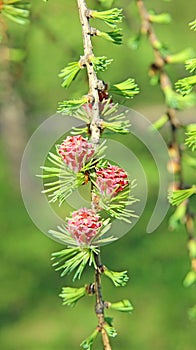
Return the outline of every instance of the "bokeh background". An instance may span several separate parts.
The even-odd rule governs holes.
[[[82,38],[76,3],[74,0],[66,0],[50,1],[46,4],[40,0],[33,0],[32,5],[31,24],[25,28],[7,21],[8,31],[7,46],[18,50],[12,50],[12,62],[1,55],[1,70],[0,74],[1,88],[1,107],[0,188],[1,192],[0,201],[1,234],[0,255],[0,349],[5,350],[51,350],[78,349],[80,342],[90,334],[96,324],[93,298],[82,299],[75,308],[63,307],[58,296],[62,286],[72,284],[71,277],[61,279],[58,273],[53,270],[50,260],[51,253],[62,247],[47,237],[34,226],[25,209],[20,193],[19,180],[20,160],[27,140],[40,123],[56,112],[58,101],[65,99],[76,98],[87,92],[87,82],[84,74],[75,81],[67,92],[60,85],[59,72],[68,62],[77,60],[82,53]],[[118,241],[102,248],[103,263],[115,270],[129,270],[130,280],[127,287],[116,289],[109,280],[104,279],[104,299],[115,301],[125,298],[130,298],[134,306],[133,315],[113,314],[118,337],[112,341],[113,349],[136,350],[194,350],[196,342],[196,324],[188,319],[187,311],[195,302],[195,288],[185,289],[182,284],[183,279],[190,266],[186,246],[187,238],[183,228],[177,231],[168,231],[168,218],[172,211],[156,231],[150,235],[146,234],[146,226],[155,205],[158,188],[158,177],[152,174],[156,173],[156,168],[149,153],[139,141],[133,139],[131,147],[142,163],[147,176],[149,193],[147,206],[137,225],[125,236]],[[125,9],[126,20],[123,24],[124,34],[124,44],[119,47],[95,38],[94,47],[96,54],[113,58],[114,62],[103,76],[105,81],[112,83],[120,82],[130,76],[135,78],[141,89],[141,93],[128,105],[151,120],[158,118],[165,110],[163,97],[158,87],[151,87],[148,77],[148,68],[153,58],[152,52],[145,38],[136,52],[129,48],[129,39],[138,32],[139,22],[135,1],[121,0],[114,4]],[[159,12],[171,12],[174,21],[169,25],[156,25],[157,34],[173,53],[186,47],[195,47],[195,34],[189,31],[188,23],[194,19],[195,0],[184,1],[180,0],[166,1],[148,0],[145,5]],[[175,65],[169,72],[174,82],[186,74],[183,65]],[[194,110],[179,113],[179,117],[187,122],[195,120]],[[92,270],[88,270],[80,283],[87,283],[93,279]],[[87,1],[90,6],[97,7],[97,1]],[[94,348],[102,348],[98,341]]]

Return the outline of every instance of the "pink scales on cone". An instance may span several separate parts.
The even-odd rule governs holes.
[[[121,168],[117,166],[114,166],[108,163],[108,167],[106,168],[101,168],[97,170],[96,171],[97,178],[96,179],[96,185],[99,190],[101,194],[114,197],[115,196],[121,191],[123,191],[125,187],[127,187],[129,183],[127,173]]]
[[[80,135],[75,135],[77,136],[68,136],[63,142],[60,146],[58,152],[61,157],[68,167],[72,169],[75,172],[79,172],[82,168],[84,164],[84,163],[88,162],[90,158],[94,155],[95,151],[92,143],[89,143],[85,138]]]
[[[93,210],[85,208],[82,208],[72,213],[72,218],[69,219],[68,222],[67,228],[72,237],[80,244],[82,243],[86,244],[90,244],[91,240],[95,236],[102,225],[99,215],[96,214]]]

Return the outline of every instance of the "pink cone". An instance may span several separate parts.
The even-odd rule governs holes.
[[[99,229],[102,225],[99,215],[96,214],[93,210],[85,208],[82,208],[72,213],[72,217],[68,221],[67,229],[71,235],[79,244],[83,243],[85,244],[89,244],[92,239],[97,233]]]
[[[72,169],[75,172],[79,172],[82,168],[85,163],[89,161],[89,159],[93,156],[95,152],[93,144],[89,142],[83,137],[81,135],[78,135],[74,136],[68,136],[63,142],[60,146],[58,152],[61,157],[68,167]]]
[[[97,176],[96,181],[96,185],[102,195],[111,196],[116,196],[119,192],[124,190],[124,188],[128,186],[128,178],[127,174],[124,170],[124,169],[117,167],[119,166],[114,166],[110,164],[109,163],[107,168],[103,168],[96,170],[96,174]]]

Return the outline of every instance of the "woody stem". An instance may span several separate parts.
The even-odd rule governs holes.
[[[90,24],[90,19],[88,16],[89,11],[86,4],[85,0],[77,0],[79,12],[80,20],[82,27],[82,32],[84,51],[84,60],[87,70],[88,79],[89,83],[89,95],[90,101],[92,105],[92,111],[90,127],[91,137],[91,141],[96,147],[99,143],[100,138],[99,119],[100,121],[99,112],[99,96],[98,89],[99,81],[96,73],[90,58],[94,56],[92,43],[91,39],[93,34],[93,29]],[[95,271],[95,294],[96,298],[95,311],[97,316],[98,322],[98,328],[102,336],[102,340],[104,348],[104,350],[111,350],[109,339],[104,327],[105,320],[104,319],[104,303],[102,297],[101,274],[101,269],[100,271],[101,264],[100,253],[95,255],[96,268]],[[93,185],[91,189],[92,199],[92,209],[96,211],[96,199],[93,193]]]

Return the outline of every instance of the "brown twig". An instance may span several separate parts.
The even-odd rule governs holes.
[[[91,100],[92,104],[92,118],[90,126],[91,136],[91,141],[95,144],[99,144],[100,133],[99,122],[98,124],[99,118],[99,96],[98,91],[99,81],[95,71],[93,65],[90,60],[91,57],[94,56],[91,38],[92,34],[92,29],[89,22],[88,9],[84,0],[77,0],[81,24],[82,24],[82,31],[84,50],[84,58],[87,69],[88,78],[89,82],[89,96]]]
[[[160,43],[152,25],[148,11],[145,6],[143,0],[136,0],[137,5],[141,19],[142,23],[141,28],[141,33],[146,34],[153,50],[155,60],[151,66],[151,71],[155,74],[159,74],[160,87],[164,94],[167,88],[172,88],[172,83],[170,78],[165,68],[168,62],[167,60],[167,56],[163,56],[160,49],[159,50]],[[166,112],[170,126],[171,132],[171,141],[168,146],[171,159],[171,166],[175,175],[179,182],[173,184],[174,190],[177,184],[177,189],[182,189],[186,187],[183,177],[182,158],[182,152],[180,144],[178,141],[177,136],[178,131],[181,126],[181,124],[177,116],[177,110],[173,108],[168,107]],[[189,202],[190,201],[186,200],[186,212],[184,220],[188,238],[189,240],[193,238],[192,224],[189,223],[194,221],[193,220],[189,207]]]
[[[92,43],[91,38],[93,32],[89,22],[89,15],[88,17],[89,10],[84,0],[77,0],[78,4],[79,13],[80,19],[82,26],[82,31],[84,51],[83,63],[86,65],[89,83],[89,93],[90,101],[92,105],[92,113],[90,126],[91,138],[91,142],[96,146],[99,142],[100,136],[99,119],[99,97],[98,88],[100,84],[99,80],[92,64],[90,58],[94,56]],[[95,254],[95,259],[97,267],[95,271],[95,290],[96,300],[95,311],[97,316],[98,322],[98,328],[102,336],[103,345],[105,350],[111,350],[109,339],[104,327],[105,320],[104,319],[104,304],[102,296],[101,277],[101,265],[100,254]],[[92,191],[92,208],[96,211],[96,198],[94,198]]]
[[[159,74],[160,80],[160,86],[163,93],[167,88],[171,88],[172,84],[170,78],[165,69],[167,62],[166,58],[165,58],[157,47],[159,42],[158,38],[150,21],[149,14],[144,4],[143,0],[136,0],[140,16],[142,21],[141,32],[144,34],[146,34],[152,47],[154,55],[154,61],[151,65],[151,71],[155,74]],[[177,117],[175,108],[167,108],[166,114],[167,114],[170,125],[171,131],[171,142],[169,147],[169,151],[175,153],[175,154],[172,160],[172,166],[178,165],[175,170],[175,174],[178,178],[179,181],[178,186],[179,189],[183,188],[182,162],[182,157],[180,145],[178,144],[176,136],[177,129],[180,127],[180,123]]]
[[[111,350],[111,348],[108,336],[104,328],[104,322],[105,324],[104,315],[104,311],[105,305],[102,297],[101,278],[101,270],[102,266],[100,256],[100,254],[95,256],[95,260],[96,262],[97,268],[95,272],[95,285],[96,303],[95,310],[98,320],[98,327],[102,335],[103,344],[104,346],[104,350]]]

